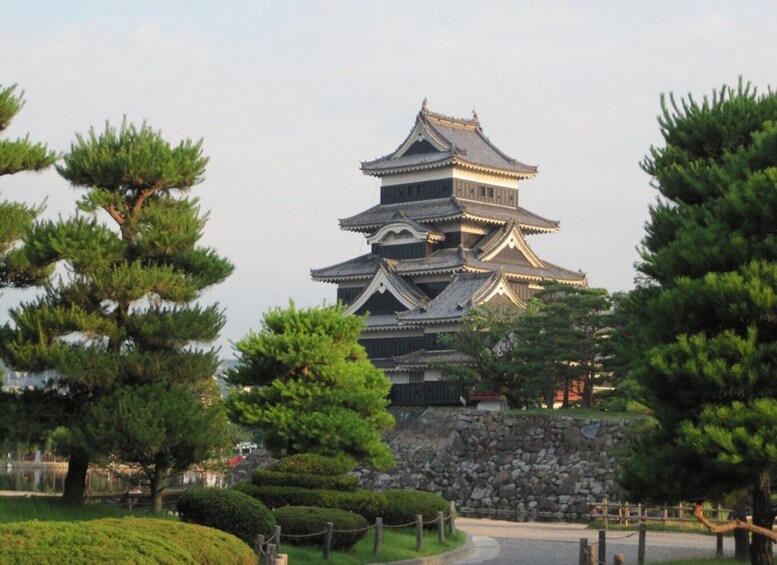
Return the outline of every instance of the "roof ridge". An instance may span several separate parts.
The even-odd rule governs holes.
[[[427,118],[431,118],[435,120],[447,122],[457,125],[469,126],[473,126],[477,129],[480,129],[480,123],[476,113],[473,109],[473,117],[468,119],[466,118],[458,118],[440,113],[430,111],[428,108],[428,102],[426,98],[424,98],[419,115],[420,117]]]

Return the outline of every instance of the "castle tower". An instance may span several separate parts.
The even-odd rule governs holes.
[[[396,404],[459,403],[459,392],[446,387],[439,370],[433,367],[440,362],[466,362],[462,356],[438,343],[440,335],[457,331],[463,316],[476,305],[512,303],[519,308],[547,279],[584,287],[587,282],[584,274],[559,267],[537,257],[526,241],[527,236],[558,231],[560,223],[540,217],[519,205],[518,182],[535,177],[538,168],[521,163],[502,152],[485,136],[475,113],[471,119],[458,119],[430,112],[425,99],[411,132],[395,151],[372,161],[361,162],[363,174],[381,178],[380,203],[364,212],[340,220],[341,229],[364,234],[372,252],[338,264],[311,271],[313,280],[337,284],[337,299],[347,305],[349,313],[369,315],[361,340],[375,366],[383,368],[396,385],[438,382],[439,386],[427,387],[425,399],[408,397],[400,391],[417,396],[420,389],[395,386],[391,400]]]

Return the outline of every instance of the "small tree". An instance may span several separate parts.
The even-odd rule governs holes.
[[[346,456],[381,469],[393,464],[393,457],[378,433],[393,425],[393,418],[387,411],[390,382],[383,373],[372,365],[358,339],[363,323],[363,318],[344,315],[344,306],[334,306],[298,309],[292,302],[287,309],[272,309],[264,315],[262,329],[257,333],[251,332],[237,343],[238,365],[230,374],[230,381],[239,388],[234,391],[228,401],[233,418],[243,424],[257,426],[265,431],[265,445],[276,456],[307,452],[331,456]]]
[[[183,387],[199,398],[204,397],[217,366],[216,350],[193,347],[214,341],[225,320],[217,305],[202,308],[192,303],[204,289],[227,278],[233,266],[210,249],[196,246],[205,223],[195,200],[180,196],[201,181],[207,160],[202,154],[202,143],[186,140],[174,147],[144,123],[140,128],[125,122],[117,129],[107,124],[103,132],[90,131],[87,136],[78,135],[58,172],[75,187],[85,190],[75,217],[37,225],[26,238],[25,254],[34,266],[44,268],[57,264],[65,266],[62,277],[46,286],[44,296],[11,311],[13,340],[5,344],[5,353],[14,367],[31,371],[51,370],[55,376],[49,386],[58,393],[64,405],[64,419],[59,423],[71,432],[66,445],[70,456],[63,498],[74,503],[82,502],[88,465],[94,457],[109,454],[115,446],[87,441],[89,429],[96,427],[90,407],[106,402],[118,402],[114,395],[135,387],[140,392],[148,385],[160,381],[170,388]]]
[[[84,442],[113,446],[112,455],[132,470],[137,470],[149,487],[155,512],[162,512],[162,480],[172,474],[184,471],[194,464],[210,458],[221,448],[226,448],[228,444],[225,425],[226,415],[215,387],[205,399],[195,394],[188,388],[163,381],[137,386],[123,387],[110,396],[100,400],[89,412],[90,427],[85,430]]]
[[[446,365],[442,368],[453,378],[469,384],[503,392],[512,406],[525,406],[543,401],[552,408],[557,390],[563,392],[563,407],[569,407],[569,395],[573,385],[581,385],[584,406],[590,407],[593,399],[593,386],[600,373],[608,321],[609,301],[605,290],[574,287],[557,283],[549,283],[530,300],[524,310],[511,306],[490,307],[486,306],[472,310],[466,317],[459,332],[446,338],[449,346],[469,356],[471,362],[462,366]]]

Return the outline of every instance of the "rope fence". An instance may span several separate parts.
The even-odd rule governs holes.
[[[447,514],[439,510],[436,518],[424,522],[422,514],[417,515],[414,521],[402,524],[385,525],[381,517],[376,518],[375,524],[363,528],[351,529],[335,529],[332,522],[326,522],[327,529],[318,532],[306,534],[292,534],[282,533],[280,526],[276,526],[274,534],[267,540],[263,534],[257,535],[254,546],[254,550],[258,564],[275,565],[287,565],[285,554],[280,554],[279,550],[282,539],[293,539],[322,538],[322,547],[324,560],[329,560],[333,534],[355,534],[374,530],[373,556],[377,556],[380,552],[382,547],[382,533],[384,528],[391,529],[406,529],[415,526],[416,530],[416,551],[420,551],[423,546],[423,534],[424,526],[438,525],[438,539],[442,544],[445,540],[446,526],[451,535],[456,532],[455,520],[456,516],[455,504],[451,503]]]

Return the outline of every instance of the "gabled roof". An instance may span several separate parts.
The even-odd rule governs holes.
[[[436,223],[453,220],[464,219],[498,225],[513,222],[526,233],[556,232],[559,228],[559,222],[546,219],[520,207],[511,207],[495,205],[461,199],[452,196],[444,198],[389,204],[379,204],[363,212],[339,221],[341,229],[359,232],[372,232],[392,220],[397,212],[401,212],[408,218],[421,223]]]
[[[395,356],[393,360],[395,364],[395,370],[405,370],[417,368],[426,368],[434,364],[440,363],[461,364],[471,363],[472,359],[469,355],[453,350],[433,350],[429,351],[421,349],[405,355],[399,356]]]
[[[369,253],[331,266],[318,269],[311,269],[311,279],[322,282],[338,282],[352,280],[363,280],[372,278],[376,272],[381,261],[380,256]]]
[[[442,241],[445,239],[445,235],[437,229],[428,227],[415,221],[407,216],[402,210],[397,210],[390,221],[378,229],[378,230],[366,239],[369,244],[380,242],[389,232],[398,232],[402,230],[409,231],[417,240]]]
[[[513,248],[517,249],[531,266],[539,268],[545,268],[542,262],[533,252],[526,241],[520,229],[513,220],[496,229],[490,234],[483,238],[476,246],[477,258],[482,261],[488,261],[492,259],[502,251],[507,248]]]
[[[413,276],[425,274],[456,273],[461,272],[483,272],[502,271],[508,278],[539,281],[550,279],[577,285],[585,284],[586,278],[584,273],[568,270],[545,261],[542,262],[542,267],[536,267],[528,263],[524,264],[495,260],[487,261],[479,259],[474,250],[460,248],[454,249],[446,249],[438,250],[427,258],[402,260],[393,266],[397,273],[404,276]]]
[[[509,285],[500,271],[485,273],[463,273],[455,275],[449,285],[436,297],[425,306],[397,314],[400,323],[406,322],[420,322],[427,323],[455,321],[461,318],[474,306],[488,302],[495,294],[506,295],[515,305],[522,305],[522,301],[515,296],[510,289]]]
[[[497,174],[518,179],[534,177],[538,168],[520,162],[508,156],[496,147],[483,133],[477,115],[473,112],[473,119],[459,119],[428,111],[425,99],[411,132],[395,151],[375,160],[362,162],[361,169],[366,174],[380,177],[393,173],[422,170],[454,165]]]
[[[528,262],[522,263],[494,260],[485,261],[479,258],[475,251],[459,247],[439,250],[425,258],[398,260],[382,260],[390,265],[394,272],[403,277],[431,274],[453,274],[463,272],[481,272],[486,273],[500,270],[510,279],[534,281],[555,280],[571,284],[586,285],[586,276],[583,272],[570,270],[542,260],[542,267],[536,267]],[[345,262],[328,267],[311,271],[312,279],[324,282],[337,282],[351,280],[370,280],[375,274],[381,259],[378,255],[367,254]]]
[[[362,293],[357,296],[347,309],[345,313],[352,314],[358,311],[375,292],[382,293],[389,292],[403,305],[409,309],[422,307],[430,300],[417,286],[397,275],[386,260],[381,260],[372,279]]]

